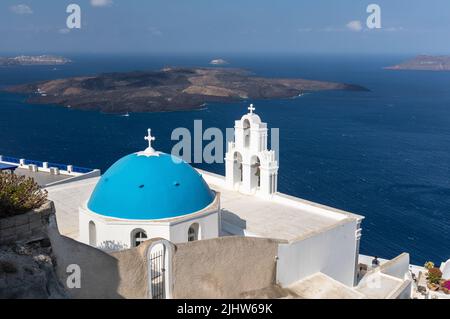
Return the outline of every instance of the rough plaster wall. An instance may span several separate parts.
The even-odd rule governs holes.
[[[91,298],[124,298],[116,292],[120,282],[117,259],[101,251],[66,237],[60,235],[55,229],[50,229],[49,234],[57,265],[57,274],[60,280],[65,286],[71,297],[76,299]],[[71,289],[67,287],[67,279],[71,274],[67,272],[67,267],[73,264],[78,265],[81,270],[81,288],[73,288]]]
[[[121,280],[118,290],[119,294],[128,298],[138,299],[147,298],[148,294],[148,277],[147,264],[145,253],[147,247],[151,245],[152,241],[147,241],[139,246],[138,248],[134,249],[117,252],[112,253],[112,256],[116,257],[118,261],[119,273]]]
[[[276,258],[278,246],[278,241],[260,238],[240,237],[223,237],[219,238],[177,245],[176,251],[173,258],[174,276],[173,297],[182,299],[187,298],[193,299],[202,298],[241,298],[245,292],[266,288],[275,284],[276,264]]]
[[[241,237],[225,237],[177,245],[172,261],[173,269],[173,297],[190,299],[201,298],[233,298],[246,297],[246,293],[267,289],[274,287],[276,271],[276,258],[279,242],[275,240],[259,238]],[[57,273],[61,282],[66,286],[69,275],[66,271],[68,265],[73,264],[79,265],[81,269],[81,289],[68,289],[70,296],[74,298],[147,298],[148,294],[147,263],[145,254],[149,246],[159,239],[153,239],[145,242],[137,248],[109,254],[66,237],[60,235],[56,227],[49,227],[48,231],[57,263]]]
[[[81,288],[77,289],[67,289],[70,295],[73,298],[82,299],[91,298],[95,299],[104,298],[110,299],[129,298],[146,298],[147,294],[147,267],[145,263],[144,252],[146,248],[153,241],[149,241],[137,248],[124,251],[110,255],[97,249],[60,235],[55,226],[50,226],[48,230],[49,237],[51,241],[53,250],[57,263],[57,275],[61,282],[67,287],[67,279],[70,274],[66,271],[68,266],[72,264],[80,265],[81,271]]]

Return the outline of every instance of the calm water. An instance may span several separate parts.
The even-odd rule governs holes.
[[[333,92],[309,94],[297,99],[262,101],[255,101],[257,112],[272,127],[280,127],[280,170],[279,189],[283,192],[366,216],[363,226],[361,253],[391,258],[404,251],[411,252],[412,262],[421,264],[427,260],[439,262],[450,257],[450,73],[384,71],[381,67],[401,61],[406,57],[307,56],[287,57],[238,57],[228,56],[231,66],[247,68],[259,75],[268,76],[299,77],[355,83],[371,88],[371,92]],[[158,149],[169,152],[175,142],[169,141],[172,129],[178,127],[193,128],[193,119],[202,119],[204,127],[229,128],[246,110],[248,102],[228,104],[214,104],[201,111],[148,114],[133,114],[129,117],[73,110],[52,106],[23,104],[23,96],[0,93],[0,154],[105,169],[121,156],[145,148],[144,137],[147,127],[151,127],[158,138],[155,144]],[[161,68],[168,65],[185,66],[206,66],[211,57],[85,57],[78,56],[72,65],[60,67],[28,67],[0,68],[0,86],[54,78],[103,72]],[[219,173],[224,173],[224,165],[219,164],[198,166]]]

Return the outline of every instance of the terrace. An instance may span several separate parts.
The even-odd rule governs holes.
[[[77,180],[81,178],[91,177],[100,175],[100,171],[98,170],[75,166],[48,162],[24,159],[0,155],[0,171],[5,172],[5,171],[33,178],[37,184],[44,188],[53,185],[62,184],[71,181]]]

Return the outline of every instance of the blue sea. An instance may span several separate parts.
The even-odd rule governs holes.
[[[328,55],[304,56],[222,56],[230,62],[230,67],[243,67],[260,76],[279,77],[298,77],[358,84],[369,88],[371,92],[345,92],[341,91],[313,93],[294,99],[255,101],[220,104],[208,104],[205,109],[196,111],[146,114],[138,113],[126,117],[90,111],[81,111],[49,105],[27,105],[24,96],[0,93],[0,154],[102,169],[106,169],[121,156],[144,149],[147,145],[143,138],[149,126],[157,137],[155,144],[158,149],[169,153],[176,142],[170,139],[172,129],[179,127],[193,128],[194,119],[203,119],[203,127],[229,128],[245,113],[250,102],[255,104],[257,112],[270,127],[280,129],[280,164],[279,191],[356,213],[364,215],[361,253],[391,258],[403,252],[409,252],[413,263],[422,264],[429,259],[437,263],[450,258],[450,73],[383,70],[384,66],[397,64],[409,56],[332,56]],[[50,67],[0,67],[0,87],[21,83],[104,72],[158,69],[167,66],[207,66],[213,56],[85,56],[71,56],[75,63],[66,66]],[[224,164],[202,164],[193,166],[224,174]]]

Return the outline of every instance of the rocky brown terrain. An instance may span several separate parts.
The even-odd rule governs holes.
[[[64,287],[57,277],[55,269],[55,262],[52,251],[51,245],[48,239],[26,244],[16,244],[0,246],[0,299],[67,299],[69,297]]]
[[[307,91],[334,90],[348,90],[363,91],[368,89],[357,85],[300,79],[265,78],[254,76],[243,69],[219,68],[166,68],[159,71],[146,72],[140,71],[124,73],[110,73],[92,76],[69,78],[22,85],[9,88],[9,92],[28,94],[27,102],[38,104],[53,104],[85,110],[97,110],[108,113],[173,111],[197,109],[209,102],[229,102],[247,99],[262,99],[285,98],[293,97]]]
[[[387,67],[384,69],[397,70],[407,70],[430,71],[450,71],[450,56],[437,56],[421,55],[409,60],[401,63],[397,65]]]

